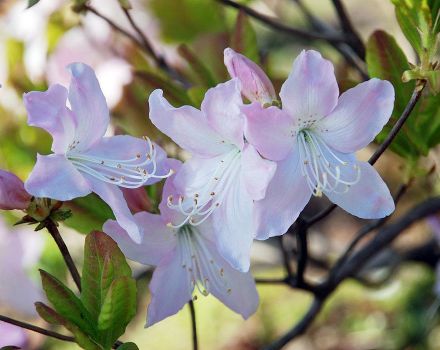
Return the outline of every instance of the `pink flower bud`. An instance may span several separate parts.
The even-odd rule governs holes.
[[[233,78],[237,77],[240,81],[242,85],[242,93],[250,102],[259,102],[261,105],[270,104],[277,99],[274,88],[270,80],[261,68],[255,63],[244,56],[236,52],[230,48],[226,48],[224,51],[224,62],[231,77]]]
[[[9,172],[0,169],[0,209],[6,210],[19,209],[26,209],[30,203],[31,195],[26,192],[23,182],[15,175]]]

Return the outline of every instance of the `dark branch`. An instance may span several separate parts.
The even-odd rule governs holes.
[[[194,303],[191,299],[188,304],[190,309],[191,320],[192,330],[192,334],[193,350],[198,350],[198,343],[197,330],[196,319]]]
[[[296,285],[300,288],[304,283],[304,278],[305,270],[307,265],[308,257],[308,243],[307,239],[308,229],[306,224],[303,220],[299,218],[297,222],[298,226],[298,229],[296,234],[298,255],[297,256],[297,262]]]
[[[0,321],[2,321],[22,328],[38,333],[42,334],[46,336],[54,338],[59,340],[71,342],[74,342],[74,338],[70,336],[68,336],[58,333],[45,329],[41,328],[25,322],[20,321],[1,315],[0,316]]]
[[[56,224],[51,220],[47,218],[45,225],[47,229],[53,238],[57,245],[69,270],[72,277],[79,291],[81,291],[81,278],[79,273],[75,265],[68,249],[61,236],[59,232]]]

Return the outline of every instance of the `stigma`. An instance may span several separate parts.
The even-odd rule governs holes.
[[[306,178],[309,188],[314,196],[322,196],[322,192],[327,192],[344,193],[348,191],[350,187],[359,182],[361,174],[360,169],[358,165],[341,159],[312,129],[303,129],[298,132],[297,137],[300,159],[300,166],[302,175]]]
[[[115,159],[102,157],[79,152],[75,151],[75,143],[70,147],[66,155],[73,165],[81,172],[85,173],[105,182],[127,188],[137,188],[143,185],[151,178],[157,179],[168,178],[173,172],[171,169],[167,174],[161,175],[157,174],[156,150],[153,144],[149,138],[143,137],[146,142],[145,152],[133,154],[133,156],[126,159]]]

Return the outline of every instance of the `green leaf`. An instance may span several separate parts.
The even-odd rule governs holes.
[[[28,4],[27,8],[31,8],[32,7],[38,3],[39,3],[40,0],[28,0]]]
[[[153,0],[149,2],[150,8],[160,24],[162,36],[166,41],[173,42],[189,42],[195,39],[198,35],[209,33],[217,33],[225,30],[225,25],[223,17],[223,8],[216,1],[198,0]]]
[[[179,54],[184,58],[192,69],[197,75],[202,83],[207,87],[212,87],[216,85],[216,82],[208,68],[205,65],[190,49],[186,44],[181,44],[178,49]]]
[[[117,350],[139,350],[138,346],[134,343],[130,342],[129,343],[125,343],[118,347]]]
[[[82,284],[82,290],[81,299],[85,306],[90,312],[96,322],[97,322],[107,294],[114,280],[120,277],[131,277],[132,273],[130,268],[126,261],[125,257],[113,240],[103,232],[95,231],[89,234],[86,238],[84,252],[84,262],[81,282]]]
[[[89,350],[103,350],[104,348],[97,344],[84,332],[76,325],[72,322],[70,322],[67,318],[62,316],[54,310],[48,306],[40,302],[35,303],[37,313],[46,321],[51,324],[56,325],[62,325],[72,333],[74,337],[76,343],[84,349]]]
[[[256,33],[252,25],[247,16],[243,11],[239,11],[236,22],[234,30],[231,37],[230,44],[231,48],[240,53],[244,55],[256,63],[259,62],[259,56],[258,51],[257,38]]]
[[[136,297],[136,281],[131,277],[124,276],[113,281],[105,298],[98,320],[98,329],[105,332],[100,336],[102,345],[111,346],[117,339],[120,335],[124,334],[126,327],[130,321],[136,314],[136,306],[137,302]]]
[[[92,317],[79,298],[59,280],[43,270],[40,270],[43,288],[49,301],[60,315],[76,325],[87,334],[92,335],[96,334],[96,328],[93,323]]]
[[[200,107],[203,100],[206,92],[206,88],[202,87],[195,86],[188,89],[188,94],[191,98],[192,102],[192,105],[198,108]]]

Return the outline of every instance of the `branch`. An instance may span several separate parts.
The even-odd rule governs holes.
[[[308,242],[307,240],[308,228],[306,224],[303,220],[299,218],[297,234],[296,234],[298,254],[297,261],[297,268],[296,285],[299,287],[304,285],[304,275],[307,264],[308,258]]]
[[[323,40],[332,43],[341,43],[346,41],[346,38],[336,33],[320,33],[307,30],[303,30],[288,26],[284,24],[278,22],[273,18],[260,13],[246,6],[236,2],[229,0],[214,0],[225,5],[242,11],[251,17],[272,28],[290,35],[307,39],[314,39]]]
[[[191,299],[188,304],[189,305],[191,318],[192,330],[193,350],[198,350],[198,343],[197,330],[196,319],[194,303]]]
[[[75,283],[79,291],[81,291],[81,278],[79,273],[74,263],[69,251],[60,234],[56,224],[52,220],[48,219],[45,223],[45,226],[53,238],[57,245],[63,257],[66,264]]]
[[[60,340],[69,342],[73,342],[75,341],[73,337],[68,336],[45,329],[41,328],[25,322],[20,321],[1,315],[0,316],[0,321],[2,321],[22,328],[38,333],[42,334],[46,336],[54,338]]]

